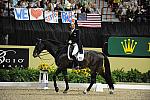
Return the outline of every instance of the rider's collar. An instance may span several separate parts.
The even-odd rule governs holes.
[[[72,32],[76,29],[75,28],[70,31]]]

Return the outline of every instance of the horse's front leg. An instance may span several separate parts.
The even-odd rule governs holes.
[[[94,73],[91,73],[91,81],[89,87],[84,91],[82,92],[85,94],[90,91],[90,90],[94,83],[96,83],[96,72],[92,72]]]
[[[63,69],[62,71],[66,85],[66,88],[63,93],[67,93],[67,92],[69,88],[68,80],[67,69]]]
[[[54,75],[53,75],[54,87],[56,92],[60,91],[59,90],[59,89],[56,82],[56,78],[58,75],[62,70],[62,68],[57,68],[57,69]]]

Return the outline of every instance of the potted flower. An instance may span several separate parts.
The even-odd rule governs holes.
[[[41,82],[41,87],[45,88],[43,89],[48,89],[48,70],[50,67],[48,64],[44,63],[41,64],[37,67],[40,69],[39,82],[40,84]]]
[[[48,70],[50,67],[48,64],[44,63],[41,64],[37,67],[42,71],[48,71]]]

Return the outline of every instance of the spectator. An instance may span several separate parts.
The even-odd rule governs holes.
[[[127,21],[132,22],[133,21],[135,16],[134,17],[134,13],[131,6],[130,8],[129,6],[129,8],[126,13],[127,17]]]
[[[141,6],[138,6],[138,8],[135,12],[135,19],[137,22],[141,22],[142,18]]]
[[[54,11],[54,4],[50,2],[52,1],[47,1],[46,4],[47,5],[46,10],[53,11]]]
[[[44,0],[38,0],[37,5],[38,8],[44,8]]]
[[[82,6],[81,8],[80,4],[76,4],[75,14],[76,13],[81,13],[81,12]]]
[[[67,0],[65,4],[65,11],[71,11],[72,7],[71,9],[71,3]]]
[[[14,6],[17,8],[21,8],[22,7],[21,2],[22,1],[18,1],[16,5]]]
[[[55,9],[54,7],[54,11],[59,11],[57,12],[63,11],[63,9],[61,5],[61,3],[57,3]]]
[[[89,6],[90,5],[86,5],[82,7],[81,12],[82,13],[90,13]]]
[[[28,5],[28,8],[36,8],[36,6],[35,2],[31,1],[30,1]]]
[[[8,0],[5,0],[4,2],[3,15],[4,16],[14,16],[13,11],[12,3],[8,2]]]
[[[0,1],[0,16],[4,15],[3,14],[3,11],[5,6],[3,1]]]
[[[21,0],[20,5],[21,3],[21,7],[26,8],[28,7],[28,4],[29,2],[25,0]]]

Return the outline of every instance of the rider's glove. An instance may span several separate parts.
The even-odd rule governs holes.
[[[68,43],[71,44],[72,42],[70,39]]]

